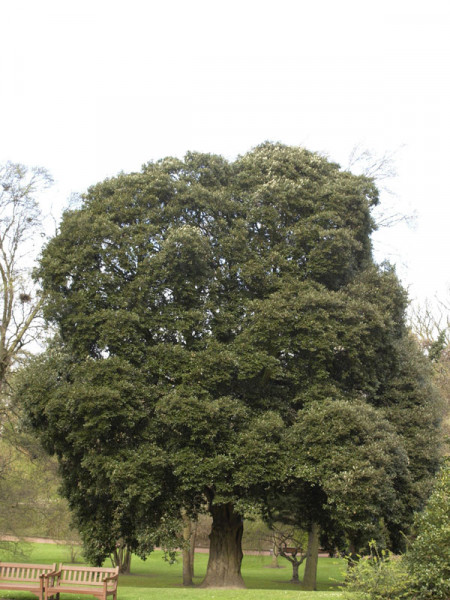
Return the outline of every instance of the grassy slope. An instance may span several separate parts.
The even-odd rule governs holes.
[[[204,600],[209,599],[222,600],[282,600],[306,600],[312,597],[316,600],[338,600],[342,595],[337,589],[337,585],[341,580],[346,565],[342,560],[323,558],[319,559],[318,580],[318,592],[301,592],[301,586],[290,584],[291,568],[287,561],[280,561],[286,568],[275,569],[269,568],[270,556],[244,556],[242,571],[248,590],[202,590],[182,587],[182,567],[180,559],[175,565],[170,565],[162,559],[162,552],[154,552],[146,562],[133,556],[131,568],[132,576],[121,576],[119,583],[119,600]],[[1,560],[17,560],[42,563],[62,562],[67,564],[70,560],[70,554],[67,547],[50,544],[26,544],[27,558],[18,559],[2,555]],[[204,554],[196,554],[195,563],[195,583],[200,583],[205,573],[208,555]],[[0,595],[5,598],[16,598],[31,599],[31,596],[4,591]],[[67,599],[75,600],[76,596],[67,596]]]

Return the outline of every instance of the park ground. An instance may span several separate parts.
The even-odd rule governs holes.
[[[133,555],[131,567],[131,575],[121,575],[119,581],[118,600],[300,600],[339,600],[343,595],[339,588],[344,576],[346,565],[342,559],[323,557],[319,559],[317,592],[301,591],[301,585],[290,584],[291,568],[287,561],[280,559],[280,569],[270,568],[271,558],[265,554],[244,556],[242,570],[247,589],[243,590],[208,589],[186,588],[182,586],[182,564],[180,555],[174,564],[169,564],[161,551],[156,551],[145,561]],[[28,542],[19,545],[24,554],[20,557],[8,557],[2,553],[2,560],[9,560],[42,563],[70,563],[73,557],[80,565],[83,561],[80,548],[61,544]],[[199,584],[205,575],[208,555],[202,551],[195,555],[195,572],[194,583]],[[2,598],[24,600],[33,600],[31,595],[2,591]],[[79,600],[73,595],[66,597],[62,596],[62,600]]]

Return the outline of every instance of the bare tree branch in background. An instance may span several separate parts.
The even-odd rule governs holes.
[[[413,332],[417,338],[422,348],[425,352],[429,352],[433,345],[439,341],[443,348],[450,347],[450,289],[449,291],[448,298],[443,300],[435,297],[434,302],[427,300],[423,305],[416,305],[411,308],[411,314],[410,319]]]
[[[389,183],[397,177],[396,160],[397,151],[386,152],[382,155],[378,155],[372,150],[365,148],[359,143],[351,150],[346,169],[356,174],[360,174],[374,179],[380,191],[385,194],[384,200],[379,206],[374,209],[374,217],[378,228],[387,227],[391,227],[397,223],[404,222],[411,224],[415,218],[415,214],[409,214],[398,209],[398,204],[394,191],[389,187]]]
[[[11,401],[12,378],[17,367],[28,353],[28,349],[36,342],[42,332],[43,323],[40,317],[43,298],[38,294],[31,277],[33,262],[43,238],[41,212],[37,199],[40,194],[52,184],[52,178],[44,168],[30,168],[18,163],[8,162],[0,165],[0,532],[9,534],[26,533],[31,523],[37,530],[44,527],[45,515],[61,504],[60,500],[56,503],[49,502],[46,492],[50,489],[49,482],[43,479],[43,473],[36,474],[42,464],[43,453],[38,442],[18,428],[20,408]],[[15,550],[15,542],[1,541],[2,552]],[[49,474],[54,497],[59,480],[56,473]],[[41,460],[33,461],[39,453]],[[67,519],[67,509],[64,504],[65,515]],[[52,461],[45,458],[47,465]]]
[[[446,455],[450,454],[450,288],[444,300],[436,297],[433,302],[429,300],[422,305],[412,306],[410,317],[411,328],[423,350],[433,364],[434,382],[438,389],[443,403],[443,431],[446,442]]]
[[[26,347],[36,340],[41,326],[39,319],[42,300],[37,293],[30,276],[32,266],[30,257],[34,250],[34,241],[38,236],[41,223],[41,212],[36,198],[38,194],[52,184],[52,178],[44,168],[29,168],[20,164],[9,162],[0,166],[0,394],[5,391],[8,376],[13,366],[19,362],[26,353]]]

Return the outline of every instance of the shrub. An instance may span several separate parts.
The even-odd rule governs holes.
[[[373,541],[369,543],[371,552],[370,556],[361,558],[354,566],[348,569],[345,585],[344,597],[353,600],[397,600],[413,598],[414,581],[401,557],[395,556],[388,551],[378,549]]]
[[[370,543],[371,555],[361,560],[348,572],[346,582],[346,591],[354,593],[350,596],[354,600],[393,600],[410,598],[414,600],[448,600],[450,596],[450,463],[447,461],[436,481],[435,488],[423,512],[417,516],[415,525],[418,535],[403,558],[397,558],[387,551],[378,552],[375,542]]]
[[[417,592],[416,599],[421,600],[445,600],[450,598],[450,464],[448,460],[437,479],[435,488],[423,512],[418,517],[416,521],[416,528],[418,535],[405,556],[408,568],[416,580],[417,584]]]

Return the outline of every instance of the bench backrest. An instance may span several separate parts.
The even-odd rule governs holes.
[[[90,567],[83,567],[60,565],[61,575],[60,580],[61,584],[83,585],[87,585],[91,586],[96,585],[103,586],[103,580],[107,577],[118,574],[119,570],[119,567],[112,568]]]
[[[14,581],[33,582],[39,581],[41,575],[51,572],[56,570],[56,562],[51,565],[35,564],[28,564],[0,562],[0,580]]]

